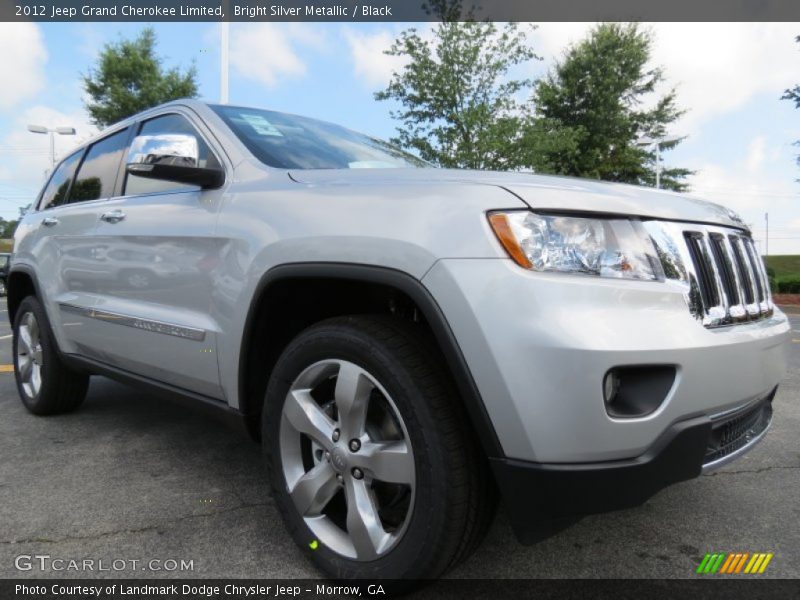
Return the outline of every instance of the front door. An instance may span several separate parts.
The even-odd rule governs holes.
[[[222,398],[216,354],[216,335],[218,327],[212,312],[212,282],[224,244],[214,236],[217,215],[223,194],[222,190],[202,190],[198,187],[144,178],[129,174],[124,176],[120,196],[105,201],[92,245],[101,252],[105,275],[97,290],[94,318],[99,325],[96,330],[100,337],[95,345],[95,358],[118,368],[214,398]],[[187,134],[197,137],[201,166],[220,166],[219,160],[187,114],[171,113],[142,122],[136,136]]]

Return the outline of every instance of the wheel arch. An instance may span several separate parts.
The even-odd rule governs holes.
[[[30,295],[35,295],[43,304],[43,298],[41,294],[39,284],[32,270],[23,265],[12,269],[7,276],[7,308],[9,321],[13,323],[18,308],[23,299]]]
[[[423,318],[453,380],[469,419],[487,457],[503,457],[502,449],[477,387],[462,352],[445,316],[433,297],[420,281],[405,272],[390,268],[348,263],[293,263],[274,267],[264,274],[257,285],[249,307],[241,343],[238,376],[239,410],[247,416],[251,435],[257,435],[261,405],[269,374],[279,355],[295,335],[315,322],[329,317],[370,312],[376,305],[371,301],[388,301],[391,312],[417,310]],[[300,291],[319,290],[330,293],[324,300],[334,299],[329,309],[316,310],[305,319],[301,308],[295,308]],[[287,318],[286,310],[293,311],[298,318]],[[355,304],[349,304],[355,298]]]

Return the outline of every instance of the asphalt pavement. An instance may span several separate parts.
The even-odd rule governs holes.
[[[258,445],[212,418],[102,378],[93,378],[87,402],[74,414],[43,418],[26,413],[18,398],[12,373],[0,366],[0,577],[140,577],[313,578],[320,576],[289,538],[267,489]],[[792,317],[794,329],[790,369],[774,401],[774,424],[766,439],[749,454],[717,472],[670,487],[637,509],[590,517],[533,547],[519,546],[501,510],[480,550],[449,575],[459,578],[692,578],[705,552],[771,552],[775,555],[763,577],[800,578],[800,314]],[[11,365],[11,336],[3,299],[0,309],[0,365]],[[95,571],[53,570],[54,560],[95,560]],[[100,559],[106,567],[113,564],[122,570],[96,571]],[[45,555],[50,559],[29,559],[17,557]]]

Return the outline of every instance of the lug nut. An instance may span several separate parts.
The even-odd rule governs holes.
[[[358,468],[354,468],[352,471],[352,475],[355,479],[359,480],[363,478],[364,475],[362,471]]]
[[[349,448],[352,452],[356,452],[360,449],[361,445],[361,444],[360,440],[356,439],[352,439],[349,443]]]
[[[332,441],[337,443],[340,437],[340,431],[339,429],[335,429],[332,434]]]
[[[329,451],[325,451],[324,454],[324,459],[329,462],[330,460],[330,453]]]
[[[343,477],[341,474],[337,474],[336,477],[338,482],[341,484],[343,483]]]

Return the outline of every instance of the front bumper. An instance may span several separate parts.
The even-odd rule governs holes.
[[[771,423],[775,388],[770,394],[738,410],[713,417],[701,416],[678,422],[669,427],[643,455],[630,459],[584,464],[545,464],[496,458],[490,461],[516,534],[523,543],[533,542],[561,523],[569,523],[583,515],[631,508],[639,505],[666,486],[696,477],[702,473],[718,467],[746,453],[763,438]]]
[[[764,320],[709,330],[691,315],[682,289],[667,282],[625,281],[524,271],[507,259],[440,260],[422,279],[446,315],[466,360],[504,454],[488,458],[519,538],[529,542],[559,523],[587,514],[638,506],[665,486],[695,477],[748,451],[763,435],[771,419],[771,400],[785,371],[791,329],[787,318],[778,310]],[[603,396],[603,377],[614,367],[673,365],[676,373],[673,384],[656,410],[636,418],[610,417]],[[765,411],[753,420],[752,407]]]
[[[447,259],[438,261],[422,280],[444,312],[469,367],[506,458],[539,463],[582,463],[628,459],[644,455],[674,423],[699,416],[710,416],[735,410],[769,394],[785,374],[791,327],[786,316],[776,309],[773,315],[760,321],[713,329],[705,328],[688,310],[683,288],[669,283],[603,279],[586,276],[527,272],[506,259]],[[603,381],[610,368],[645,366],[675,366],[674,383],[655,411],[631,419],[609,416],[603,396]]]

